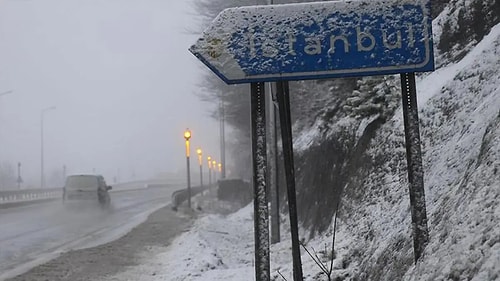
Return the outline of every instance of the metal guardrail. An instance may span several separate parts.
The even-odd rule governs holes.
[[[19,203],[36,201],[40,200],[55,199],[62,198],[63,190],[61,186],[57,188],[33,189],[5,190],[0,190],[0,206],[10,204],[14,204]],[[111,192],[117,192],[124,191],[141,189],[146,188],[155,188],[168,187],[175,184],[160,183],[159,181],[136,181],[136,182],[113,184]]]
[[[182,203],[183,202],[187,200],[189,195],[188,192],[187,188],[175,191],[172,195],[172,208],[173,210],[177,210],[178,208]],[[209,187],[203,187],[197,186],[199,187],[192,187],[191,190],[191,197],[195,196],[197,194],[202,192],[209,189],[207,188]]]
[[[62,198],[62,188],[52,188],[48,189],[32,189],[14,190],[10,190],[0,191],[0,204],[11,203],[25,202],[38,200],[58,198]]]

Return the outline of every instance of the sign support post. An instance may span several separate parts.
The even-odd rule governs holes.
[[[276,86],[274,82],[269,84],[270,92],[267,96],[269,101],[268,105],[269,141],[268,155],[269,167],[268,171],[269,177],[269,189],[271,193],[270,197],[271,219],[271,243],[274,244],[280,242],[280,204],[279,179],[278,162],[279,156],[277,142],[278,144],[277,126],[278,128],[277,118],[278,110],[275,102],[276,98]]]
[[[295,177],[295,171],[293,157],[293,149],[292,134],[290,110],[289,89],[288,81],[280,81],[276,83],[277,85],[277,97],[279,108],[279,112],[281,128],[283,150],[286,182],[287,190],[290,222],[292,245],[293,271],[293,281],[302,281],[303,279],[298,230],[297,207],[296,200]]]
[[[411,211],[414,246],[414,250],[415,262],[417,262],[423,252],[425,247],[429,240],[427,221],[425,195],[424,188],[423,169],[419,128],[418,110],[416,92],[415,77],[415,73],[401,73],[402,103],[404,119],[405,138],[408,170],[409,188]]]
[[[251,104],[252,144],[254,199],[254,223],[255,245],[255,272],[256,280],[261,281],[270,281],[270,257],[269,234],[269,218],[266,187],[266,171],[267,167],[266,142],[265,104],[265,88],[263,82],[251,83]]]

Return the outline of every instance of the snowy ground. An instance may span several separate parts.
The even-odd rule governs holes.
[[[206,215],[197,220],[191,229],[175,239],[169,247],[155,256],[143,257],[141,265],[133,267],[113,277],[101,279],[106,280],[254,280],[253,257],[253,221],[252,216],[253,208],[249,206],[240,211],[227,217],[220,215]]]
[[[238,281],[255,280],[254,255],[253,207],[251,204],[234,213],[226,216],[214,214],[205,215],[196,221],[191,229],[173,240],[170,246],[166,248],[151,250],[159,254],[152,256],[144,255],[140,261],[140,265],[131,267],[115,276],[99,279],[101,281],[135,280],[152,281],[168,280],[177,281],[238,280]],[[271,246],[271,276],[273,280],[283,280],[280,273],[288,280],[293,280],[290,270],[291,263],[290,246],[290,240],[286,233],[282,238],[282,242]],[[321,276],[319,268],[307,254],[302,255],[304,276],[308,280],[315,276]],[[318,250],[318,254],[322,259],[326,258],[323,254],[324,241],[323,237],[308,242],[308,248]],[[285,223],[283,231],[288,234],[287,227]],[[337,270],[342,264],[334,264]],[[282,267],[286,268],[283,272],[279,272]]]

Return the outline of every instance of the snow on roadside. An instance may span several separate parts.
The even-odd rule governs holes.
[[[161,249],[154,249],[153,252],[160,253],[154,256],[144,256],[140,266],[131,267],[127,270],[115,276],[101,280],[149,280],[153,281],[162,280],[170,280],[174,281],[187,280],[254,280],[253,255],[254,251],[253,220],[253,207],[251,204],[235,213],[226,217],[219,215],[207,215],[198,219],[190,230],[176,238],[169,247]]]
[[[254,254],[253,205],[249,205],[235,213],[227,216],[215,215],[206,215],[197,220],[191,229],[178,237],[168,247],[151,249],[151,253],[160,253],[151,256],[143,252],[143,258],[139,266],[133,266],[119,274],[109,277],[104,277],[99,281],[138,281],[158,281],[162,280],[177,281],[195,281],[226,280],[251,281],[255,280]],[[281,243],[271,245],[271,280],[282,280],[280,273],[288,280],[292,280],[292,269],[291,242],[289,236],[289,225],[283,221]],[[318,237],[308,242],[307,246],[310,251],[318,251],[319,255],[325,263],[329,255],[324,250],[325,242],[331,241],[331,233],[325,237]],[[302,250],[302,260],[304,275],[307,280],[321,275],[318,267],[306,253]],[[348,247],[349,238],[338,233],[337,237],[340,243],[338,247]],[[335,264],[337,274],[345,272],[340,268],[345,257],[337,257]]]

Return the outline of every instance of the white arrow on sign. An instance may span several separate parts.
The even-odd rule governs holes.
[[[189,50],[228,84],[285,80],[296,80],[381,74],[392,74],[406,72],[429,71],[434,69],[430,7],[429,0],[360,0],[345,2],[318,2],[280,5],[252,6],[227,9],[221,12],[198,40]]]

